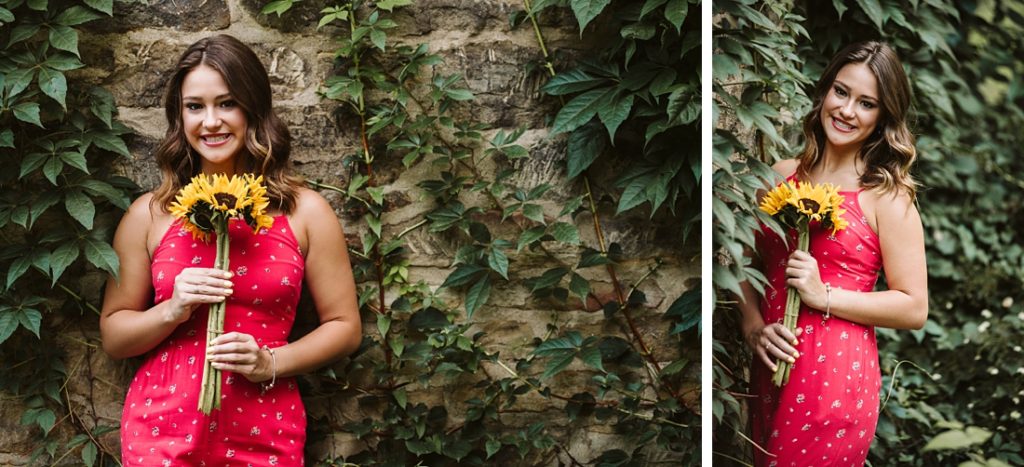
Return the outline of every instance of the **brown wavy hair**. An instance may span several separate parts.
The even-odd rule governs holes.
[[[183,129],[181,87],[186,76],[199,65],[205,65],[219,72],[226,82],[231,95],[246,115],[247,128],[241,156],[241,161],[246,172],[263,175],[271,203],[286,214],[294,209],[301,180],[289,174],[288,165],[291,138],[287,127],[273,111],[269,78],[266,69],[253,51],[239,40],[229,35],[216,35],[196,41],[182,55],[167,86],[164,100],[168,129],[156,152],[156,161],[162,175],[162,182],[154,191],[153,203],[166,211],[178,191],[202,170],[199,156],[188,143]]]
[[[882,193],[895,192],[906,192],[914,201],[917,184],[908,171],[916,158],[915,138],[909,129],[907,121],[911,102],[911,88],[898,56],[888,44],[876,41],[869,41],[849,45],[835,55],[824,71],[814,90],[813,107],[803,120],[803,131],[806,143],[802,153],[798,156],[799,162],[797,177],[806,180],[811,169],[822,161],[826,138],[820,116],[824,100],[831,88],[840,69],[850,63],[863,63],[871,70],[878,82],[879,94],[880,118],[875,130],[864,142],[859,153],[866,165],[866,170],[860,177],[860,185],[868,188],[881,187]]]

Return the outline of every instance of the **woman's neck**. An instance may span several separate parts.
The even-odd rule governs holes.
[[[820,162],[809,173],[813,181],[831,183],[850,189],[855,189],[859,187],[860,176],[864,173],[864,161],[859,156],[859,147],[845,148],[836,148],[826,143]]]

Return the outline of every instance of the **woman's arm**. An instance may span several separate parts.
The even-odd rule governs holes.
[[[239,333],[229,333],[215,339],[208,352],[216,368],[241,374],[253,382],[269,381],[275,374],[278,378],[306,373],[355,351],[361,343],[361,323],[358,308],[356,290],[342,228],[333,210],[324,198],[312,190],[301,189],[293,218],[305,235],[307,240],[304,280],[312,296],[321,323],[318,327],[298,340],[275,349],[273,356],[259,349],[251,335]]]
[[[132,204],[122,219],[115,234],[113,246],[119,258],[120,266],[118,279],[111,277],[107,283],[100,319],[101,337],[104,351],[114,358],[125,358],[142,354],[152,349],[169,336],[178,325],[189,318],[194,308],[200,304],[221,301],[230,293],[229,273],[212,269],[194,268],[185,269],[176,279],[174,291],[171,298],[151,308],[153,290],[151,285],[150,262],[147,239],[154,222],[148,205],[152,195],[148,194],[141,197]]]
[[[791,255],[787,271],[788,283],[798,289],[805,304],[815,309],[824,310],[828,308],[831,314],[860,324],[898,329],[921,329],[927,320],[928,304],[927,277],[923,229],[919,213],[907,194],[881,195],[877,199],[875,215],[880,243],[883,264],[888,290],[875,292],[858,292],[833,288],[829,297],[820,276],[816,260],[806,252],[798,251]]]

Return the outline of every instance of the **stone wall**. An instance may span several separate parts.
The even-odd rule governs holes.
[[[340,163],[342,156],[358,151],[357,122],[349,121],[334,102],[322,100],[316,91],[332,70],[333,46],[327,33],[315,29],[322,4],[302,1],[283,17],[258,15],[261,0],[151,0],[115,4],[115,18],[89,25],[82,37],[83,60],[90,66],[72,76],[105,85],[116,97],[120,119],[136,133],[128,142],[133,157],[119,168],[146,190],[155,187],[159,176],[151,156],[165,129],[161,100],[170,69],[188,44],[213,33],[228,33],[251,45],[269,70],[277,110],[292,130],[294,167],[301,175],[336,186],[347,186],[347,172]],[[444,71],[462,73],[477,100],[457,111],[499,129],[528,128],[520,142],[531,150],[531,158],[518,161],[512,182],[527,189],[545,182],[555,185],[544,208],[550,216],[559,213],[558,201],[583,193],[582,183],[565,181],[564,138],[548,138],[544,119],[553,114],[558,101],[542,99],[538,90],[544,75],[527,72],[527,64],[540,56],[532,30],[524,26],[510,31],[508,14],[522,6],[517,2],[490,0],[420,0],[394,14],[399,27],[389,33],[392,39],[411,44],[425,43],[445,57]],[[666,263],[640,287],[648,302],[636,313],[640,327],[655,355],[672,360],[680,350],[665,336],[668,326],[661,315],[676,297],[699,283],[698,240],[682,245],[682,227],[665,218],[648,219],[647,213],[614,217],[615,200],[606,195],[598,197],[607,241],[620,243],[628,259],[618,270],[620,279],[628,288],[660,257]],[[505,358],[526,355],[535,336],[544,336],[546,324],[553,320],[587,334],[614,333],[628,338],[624,323],[606,320],[603,314],[569,310],[532,297],[527,289],[515,281],[495,287],[488,305],[474,317],[489,349],[500,350]],[[66,323],[62,345],[69,357],[67,395],[73,413],[87,427],[96,422],[117,426],[133,362],[114,362],[100,350],[96,315],[84,315],[79,322]],[[604,425],[569,423],[560,404],[532,393],[521,400],[506,418],[508,425],[523,426],[543,419],[576,460],[586,463],[606,449],[623,446],[623,440]],[[399,161],[381,161],[378,176],[397,207],[383,217],[385,231],[402,232],[431,208],[415,184],[431,175],[429,163],[405,170]],[[355,406],[355,402],[319,399],[306,400],[311,420],[327,420],[334,434],[310,447],[312,459],[340,456],[361,449],[361,444],[338,428],[347,421],[373,415]],[[437,288],[448,273],[455,246],[444,238],[419,230],[407,235],[411,281],[423,280]],[[35,437],[17,423],[24,408],[8,395],[0,395],[0,465],[26,465]],[[581,46],[573,17],[550,15],[542,26],[549,48],[571,57]],[[436,387],[410,390],[410,401],[444,401],[456,417],[467,392],[460,383],[439,381]],[[554,265],[544,256],[522,256],[514,259],[509,275],[522,278]],[[358,239],[366,226],[342,211],[339,195],[323,192],[336,208],[350,240]],[[574,365],[556,379],[568,395],[588,380],[591,374]],[[602,268],[587,271],[598,296],[612,297],[612,285]],[[584,245],[598,245],[589,213],[575,218]],[[619,168],[608,162],[593,169],[597,194]],[[99,303],[103,277],[84,278],[95,285],[94,303]],[[548,465],[571,464],[562,452],[542,462]],[[103,436],[103,443],[117,452],[117,432]],[[495,377],[506,377],[498,367],[483,367]],[[376,332],[374,321],[365,322],[364,332]],[[65,458],[64,463],[77,463],[77,454]],[[62,437],[71,431],[58,429],[53,436]],[[575,251],[565,256],[575,262]],[[695,349],[691,360],[700,361]]]

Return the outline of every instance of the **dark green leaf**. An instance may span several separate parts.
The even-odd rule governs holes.
[[[124,141],[118,136],[114,134],[105,132],[92,132],[91,134],[93,143],[100,148],[119,154],[126,157],[130,157],[130,154]]]
[[[582,69],[576,68],[567,72],[561,73],[552,78],[541,90],[550,95],[565,95],[588,90],[607,82],[608,78],[594,76]]]
[[[488,262],[491,269],[499,273],[504,278],[508,281],[508,273],[509,261],[507,256],[500,248],[492,248],[488,257]]]
[[[584,363],[593,368],[604,371],[600,348],[598,346],[594,345],[583,348],[579,354],[579,356]]]
[[[610,3],[610,0],[570,0],[570,5],[578,21],[581,36],[586,26]]]
[[[81,453],[81,457],[85,465],[91,467],[95,464],[96,459],[98,452],[95,444],[89,441],[83,448]]]
[[[489,459],[496,453],[501,449],[502,445],[501,441],[493,438],[489,438],[485,444],[486,458]]]
[[[53,251],[50,257],[51,277],[51,287],[54,286],[65,270],[69,266],[79,257],[79,247],[74,243],[67,242],[63,244]]]
[[[542,207],[538,205],[534,204],[524,204],[523,207],[523,213],[526,218],[530,219],[543,224],[545,223],[544,215]]]
[[[279,17],[293,6],[295,0],[273,0],[262,6],[260,13],[264,15],[275,14]]]
[[[0,345],[9,338],[18,327],[18,319],[9,307],[0,308]]]
[[[5,129],[0,132],[0,147],[15,148],[13,131],[9,129]]]
[[[682,24],[687,15],[688,11],[689,0],[669,0],[669,1],[665,8],[665,18],[675,27],[677,32],[681,30]]]
[[[62,161],[59,157],[51,157],[45,160],[43,167],[43,172],[45,177],[55,186],[58,184],[57,178],[62,171],[64,165]]]
[[[95,207],[91,199],[81,191],[73,190],[65,193],[65,205],[67,212],[87,229],[92,229],[95,212]]]
[[[38,83],[42,92],[56,101],[66,110],[65,98],[67,93],[67,83],[64,74],[58,71],[52,71],[46,68],[41,68],[38,77]]]
[[[882,31],[886,16],[878,0],[857,0],[857,4],[860,6],[875,25],[878,31]]]
[[[33,36],[40,30],[40,24],[29,24],[27,25],[19,25],[14,27],[11,31],[8,43],[8,47],[12,45],[25,40]]]
[[[620,214],[633,208],[646,201],[646,190],[653,181],[652,177],[646,176],[635,179],[627,185],[620,198],[616,214]]]
[[[521,251],[523,247],[529,245],[538,240],[545,235],[546,229],[544,226],[539,226],[523,231],[518,240],[517,245],[517,252]]]
[[[575,225],[563,222],[559,222],[552,224],[549,228],[550,232],[556,240],[574,245],[578,245],[580,242],[579,231]]]
[[[113,16],[113,0],[83,0],[87,5],[108,15],[109,16]]]
[[[560,110],[556,116],[551,129],[551,134],[554,135],[571,131],[585,124],[593,118],[603,107],[609,105],[608,100],[617,90],[613,87],[605,87],[591,90],[577,96],[570,101]]]
[[[12,109],[14,116],[19,120],[27,123],[31,123],[43,128],[43,126],[40,120],[40,108],[38,104],[34,102],[23,102],[14,106]]]
[[[595,122],[590,122],[572,131],[569,137],[567,153],[568,178],[573,179],[589,167],[606,149],[608,141],[601,130],[601,126]]]
[[[6,288],[10,289],[11,285],[26,272],[32,263],[31,258],[27,255],[21,255],[13,260],[8,270],[6,284]]]
[[[422,332],[432,330],[442,329],[450,324],[450,322],[445,314],[434,308],[427,308],[413,314],[409,321],[409,325]]]
[[[4,23],[10,23],[14,21],[15,17],[11,11],[5,8],[0,7],[0,26]]]
[[[576,268],[584,268],[599,265],[611,264],[613,261],[599,251],[591,249],[587,249],[581,256],[580,260]]]
[[[600,119],[608,130],[609,138],[614,144],[614,139],[617,129],[628,117],[632,108],[634,95],[628,94],[615,100],[609,105],[603,107],[599,110],[598,115]]]
[[[93,114],[102,121],[108,128],[112,128],[112,120],[115,107],[114,96],[108,91],[101,87],[93,87],[90,93],[90,109]]]
[[[55,22],[60,25],[67,26],[76,26],[102,17],[89,9],[78,5],[75,5],[65,10],[56,17]]]
[[[561,280],[569,271],[564,268],[554,268],[548,270],[540,276],[528,279],[524,281],[524,285],[530,287],[532,292],[543,289],[552,287],[558,284]]]
[[[473,314],[482,306],[486,303],[489,297],[491,287],[489,276],[484,275],[471,287],[467,293],[465,301],[465,305],[467,313],[467,319],[472,319]]]
[[[40,327],[42,319],[42,315],[38,310],[32,309],[23,309],[18,317],[22,326],[31,331],[39,338],[40,336]]]
[[[485,272],[485,269],[479,266],[472,264],[461,264],[449,275],[441,286],[442,288],[447,287],[456,287],[470,283],[481,273]]]
[[[581,298],[585,304],[587,300],[587,297],[590,291],[590,286],[589,281],[577,274],[573,273],[570,280],[569,289],[570,291]]]
[[[78,33],[71,27],[57,24],[59,25],[52,25],[49,34],[49,41],[52,46],[57,49],[67,51],[79,56],[78,45]]]
[[[86,237],[83,241],[83,247],[86,258],[90,263],[103,270],[117,277],[119,272],[119,262],[117,254],[108,243]]]

